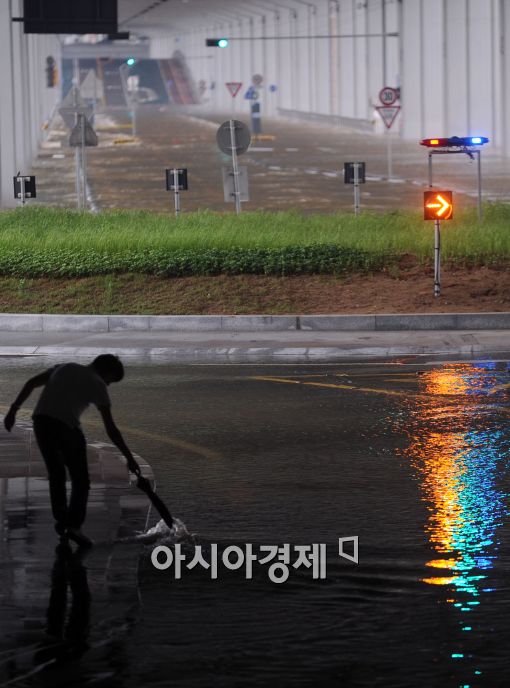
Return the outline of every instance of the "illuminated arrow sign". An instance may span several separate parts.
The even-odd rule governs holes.
[[[453,218],[453,195],[452,191],[426,191],[424,194],[424,220],[449,220]]]

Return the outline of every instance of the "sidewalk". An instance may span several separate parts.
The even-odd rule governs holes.
[[[92,332],[69,331],[37,332],[0,332],[0,356],[44,356],[58,358],[90,358],[107,351],[130,358],[149,362],[198,363],[328,363],[337,361],[410,355],[477,356],[503,356],[510,351],[508,330],[465,330],[407,331],[257,331],[136,331]]]
[[[54,531],[45,468],[27,423],[19,423],[10,434],[0,427],[0,575],[2,582],[0,596],[0,684],[13,679],[17,682],[44,668],[49,685],[69,685],[72,672],[79,674],[79,661],[58,668],[59,660],[72,657],[77,659],[86,648],[100,645],[109,634],[120,634],[129,609],[131,614],[138,604],[137,580],[140,544],[112,544],[117,538],[131,536],[138,530],[145,530],[148,513],[148,499],[129,480],[127,470],[112,447],[101,444],[89,444],[89,462],[91,485],[86,532],[96,541],[96,546],[86,552],[56,553],[57,537]],[[152,479],[151,467],[139,459],[144,475]]]

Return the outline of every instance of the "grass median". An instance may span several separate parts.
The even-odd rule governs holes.
[[[239,216],[206,212],[183,214],[177,221],[173,216],[137,211],[112,211],[95,214],[43,207],[27,207],[0,213],[0,275],[23,278],[50,277],[77,277],[129,273],[171,277],[210,275],[287,275],[369,273],[390,269],[405,255],[411,255],[424,265],[431,261],[433,244],[433,223],[424,221],[418,213],[403,212],[379,214],[365,213],[357,218],[349,214],[303,216],[298,213],[246,212]],[[478,266],[504,265],[510,256],[510,206],[502,204],[486,204],[483,222],[477,222],[475,211],[460,212],[455,219],[444,223],[442,250],[444,260],[461,265]]]
[[[173,216],[141,212],[119,211],[94,214],[35,206],[0,213],[0,312],[65,313],[125,313],[160,314],[409,312],[510,310],[510,273],[507,266],[510,253],[510,205],[486,205],[483,222],[478,223],[475,212],[465,212],[443,226],[444,296],[435,300],[432,293],[433,223],[425,223],[418,213],[363,214],[358,218],[348,214],[303,216],[298,213],[244,213],[240,216],[207,212],[184,214],[177,221]]]

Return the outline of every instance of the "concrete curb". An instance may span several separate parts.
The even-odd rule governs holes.
[[[508,357],[509,348],[480,344],[453,344],[449,345],[445,343],[441,346],[433,345],[396,346],[392,345],[357,347],[290,347],[195,347],[125,347],[107,346],[108,352],[136,361],[181,364],[236,364],[251,363],[255,364],[304,363],[333,363],[352,360],[385,359],[406,356],[418,357],[459,356],[463,358],[501,355]],[[52,346],[18,347],[0,347],[0,357],[35,357],[60,358],[65,357],[90,359],[105,352],[105,347],[56,345]]]
[[[493,313],[442,313],[420,314],[372,314],[350,315],[227,315],[182,316],[178,315],[61,315],[0,313],[0,332],[84,332],[97,333],[130,331],[145,332],[153,331],[168,332],[234,332],[331,331],[365,331],[370,332],[432,330],[510,330],[510,312]]]

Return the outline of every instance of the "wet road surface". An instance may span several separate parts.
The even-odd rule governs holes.
[[[388,181],[386,137],[348,130],[267,118],[263,130],[270,140],[254,141],[250,149],[239,158],[239,163],[249,168],[250,201],[242,204],[245,210],[297,210],[301,212],[328,213],[353,210],[353,187],[343,182],[343,164],[347,161],[366,161],[367,181],[361,187],[361,210],[381,211],[422,208],[424,190],[427,186],[427,150],[415,142],[392,138],[393,154],[393,177]],[[137,138],[132,140],[129,113],[122,109],[111,109],[98,114],[95,125],[99,136],[99,147],[87,149],[88,177],[93,198],[99,208],[137,208],[173,213],[174,195],[165,191],[165,167],[188,167],[189,190],[181,193],[182,212],[204,209],[233,212],[233,203],[224,203],[221,167],[231,165],[231,158],[220,152],[216,143],[216,130],[229,114],[207,113],[203,108],[184,113],[162,106],[140,106],[137,115]],[[34,165],[38,186],[38,202],[75,207],[74,176],[74,149],[67,147],[69,134],[58,117],[47,145],[63,147],[42,149]],[[475,206],[477,190],[476,162],[463,155],[434,155],[434,182],[438,188],[454,189],[456,208]],[[484,199],[508,201],[508,165],[498,153],[486,145],[482,154]],[[237,118],[250,125],[249,116],[239,114]]]
[[[327,545],[326,578],[314,580],[311,568],[290,568],[289,579],[280,585],[269,581],[267,565],[253,564],[253,579],[246,580],[243,568],[231,572],[220,566],[216,581],[201,567],[183,571],[181,580],[175,580],[174,569],[159,571],[151,565],[149,546],[140,560],[140,617],[123,637],[105,639],[104,653],[66,665],[72,685],[103,685],[134,686],[382,686],[390,688],[421,686],[487,688],[508,685],[510,534],[508,523],[509,374],[507,362],[418,363],[404,362],[337,365],[128,367],[125,381],[111,387],[114,414],[131,447],[153,466],[159,493],[209,555],[216,543],[220,552],[233,545]],[[42,363],[4,360],[0,372],[5,405],[23,380]],[[338,557],[338,537],[359,536],[359,564]],[[104,439],[97,415],[91,410],[84,425],[90,438]],[[47,686],[43,671],[19,686]]]

